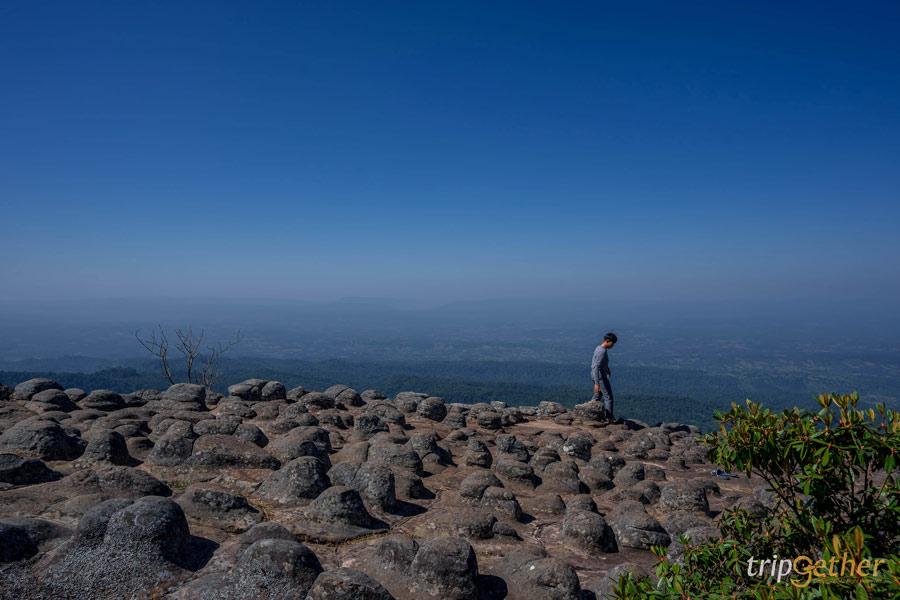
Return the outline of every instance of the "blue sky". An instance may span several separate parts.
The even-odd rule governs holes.
[[[896,3],[713,2],[567,3],[493,2],[114,2],[104,3],[30,2],[5,5],[0,16],[0,257],[0,299],[209,296],[322,299],[357,296],[459,299],[533,297],[697,300],[834,298],[869,300],[892,298],[900,291],[900,101],[900,9]]]

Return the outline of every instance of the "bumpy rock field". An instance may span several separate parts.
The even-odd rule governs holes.
[[[360,393],[343,385],[317,392],[256,379],[231,386],[227,397],[188,383],[123,395],[104,390],[65,389],[48,379],[34,379],[10,388],[0,384],[0,599],[165,599],[458,600],[480,599],[575,600],[606,597],[618,576],[627,570],[639,576],[653,573],[652,545],[669,545],[669,560],[678,560],[681,533],[696,541],[719,535],[715,516],[737,502],[750,509],[768,501],[757,482],[742,477],[725,480],[713,476],[693,427],[670,423],[654,426],[627,420],[610,426],[600,422],[601,408],[590,402],[569,411],[556,403],[510,408],[503,404],[455,405],[422,393],[404,392],[389,400],[373,389]]]

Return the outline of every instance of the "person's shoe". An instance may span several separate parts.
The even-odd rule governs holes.
[[[739,475],[728,473],[724,469],[718,468],[720,469],[715,469],[711,471],[711,475],[717,476],[722,479],[729,480],[732,478],[737,478]]]
[[[608,417],[607,420],[607,424],[612,425],[616,424],[617,420],[613,417]]]

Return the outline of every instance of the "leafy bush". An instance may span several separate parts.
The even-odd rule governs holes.
[[[615,597],[621,600],[653,598],[831,599],[900,598],[900,479],[897,475],[897,459],[900,452],[900,414],[880,406],[865,411],[857,409],[858,396],[826,394],[817,398],[822,410],[815,412],[795,408],[777,413],[749,401],[725,414],[715,412],[720,429],[703,437],[711,461],[727,469],[763,478],[774,498],[765,511],[752,513],[740,508],[724,512],[718,523],[724,539],[694,546],[682,538],[687,550],[677,563],[667,561],[665,548],[653,548],[659,560],[656,581],[620,579]],[[747,574],[749,561],[776,558],[808,557],[809,563],[799,558],[800,571],[781,581]],[[862,560],[869,560],[868,576],[851,571],[831,577],[826,567],[804,574],[809,564],[840,565],[845,559],[858,566]],[[877,558],[884,560],[875,575],[870,567]]]

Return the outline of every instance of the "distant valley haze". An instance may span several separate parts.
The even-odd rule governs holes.
[[[860,391],[864,402],[886,402],[899,405],[900,351],[896,321],[884,307],[846,302],[767,303],[743,301],[685,302],[590,300],[513,299],[440,303],[393,299],[358,298],[321,301],[230,299],[131,299],[68,301],[3,302],[0,318],[0,380],[14,382],[34,376],[49,376],[70,386],[112,388],[122,392],[143,387],[165,387],[157,361],[134,339],[136,329],[146,335],[161,326],[173,340],[176,328],[203,330],[208,343],[228,342],[239,329],[245,337],[225,356],[223,374],[215,388],[223,391],[231,383],[257,376],[315,388],[341,383],[391,392],[419,389],[456,401],[471,402],[498,399],[515,405],[550,399],[572,406],[590,396],[589,366],[591,353],[607,331],[617,332],[620,342],[610,354],[620,411],[645,420],[676,418],[709,427],[712,411],[749,398],[777,406],[808,405],[820,390]]]

